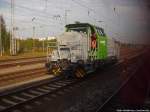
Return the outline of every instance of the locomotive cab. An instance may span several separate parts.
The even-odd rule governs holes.
[[[70,60],[71,58],[71,52],[69,47],[63,46],[61,48],[60,46],[57,50],[53,50],[51,54],[51,61],[56,61],[64,59]]]

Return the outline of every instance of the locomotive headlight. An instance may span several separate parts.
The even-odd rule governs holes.
[[[76,62],[77,58],[76,60],[76,56],[72,56],[71,58],[71,62]]]
[[[72,59],[75,60],[76,58],[76,56],[73,56]]]

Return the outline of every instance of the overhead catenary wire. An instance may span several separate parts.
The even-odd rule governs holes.
[[[47,16],[47,14],[45,14],[41,11],[40,11],[30,8],[23,6],[19,5],[15,5],[15,7],[26,9],[33,12],[40,14],[43,14],[38,17],[47,19],[48,17],[48,19],[52,18],[54,16]],[[8,5],[10,3],[6,1],[5,1]],[[83,6],[89,9],[87,6],[81,5]],[[48,1],[46,0],[46,5]],[[91,10],[93,10],[92,8]],[[78,2],[77,1],[77,3],[78,3]],[[51,19],[51,20],[52,20],[53,19]]]
[[[91,11],[95,12],[95,10],[91,8],[90,8],[84,4],[82,4],[76,0],[72,0],[73,2],[85,8],[86,8]]]
[[[37,15],[36,16],[40,15],[38,16],[41,17],[46,18],[53,21],[55,20],[52,19],[54,15],[49,16],[47,16],[51,14],[43,13],[43,11],[37,10],[32,8],[26,7],[21,5],[15,4],[15,8],[20,8],[33,12],[39,14]],[[10,4],[12,4],[6,1],[4,1],[5,3]]]
[[[90,11],[92,11],[95,15],[96,13],[97,12],[93,9],[92,9],[86,5],[85,6],[85,2],[83,6],[83,3],[80,3],[84,1],[80,0],[80,2],[79,2],[76,0],[72,0],[73,2],[81,6],[81,7],[85,7],[84,8],[88,9],[88,16],[90,16]],[[116,35],[116,34],[120,36],[120,37],[122,36],[118,33],[111,30],[110,31],[110,27],[108,30],[114,34],[112,35]],[[117,11],[115,7],[113,9],[114,14],[118,17],[119,17],[119,14],[115,11]],[[113,22],[114,21],[108,18],[105,18],[109,21],[106,21],[115,25],[117,25]],[[94,22],[98,22],[96,18],[92,17],[90,17],[96,21]],[[108,23],[105,22],[106,25],[107,23],[107,29],[108,27]]]
[[[54,25],[54,22],[52,22],[52,24],[50,24],[50,22],[48,20],[46,21],[47,20],[46,19],[38,18],[36,19],[37,23],[42,24],[49,25]],[[22,24],[32,23],[32,20],[23,20],[16,18],[14,19],[18,21],[16,22],[18,22]],[[5,18],[9,19],[10,21],[11,19],[11,18],[7,16]],[[61,23],[56,22],[55,24],[61,25]],[[25,17],[25,15],[20,15],[23,16]],[[46,23],[44,22],[48,22]]]
[[[96,10],[89,7],[90,6],[85,5],[85,1],[83,4],[83,1],[79,0],[81,1],[79,3],[78,0],[72,0],[72,1],[82,7],[87,9],[88,13],[88,16],[94,20],[95,20],[96,23],[98,21],[96,20],[100,20],[93,17],[95,16],[91,17],[93,16],[90,16],[90,12],[92,11],[95,15],[97,15],[97,11]],[[108,21],[106,22],[110,22],[115,25],[117,24],[115,23],[114,22],[112,19],[108,18],[107,19],[104,15],[103,17]],[[112,11],[114,12],[114,8]],[[113,13],[116,14],[116,13],[117,12]],[[82,2],[82,3],[81,4],[81,2]],[[116,12],[116,9],[115,10]],[[118,14],[117,15],[118,17]]]
[[[45,25],[46,25],[50,23],[50,22],[54,24],[54,23],[59,25],[63,25],[62,24],[61,20],[62,22],[61,18],[60,20],[56,22],[57,21],[51,18],[53,16],[48,17],[47,14],[48,13],[43,13],[43,10],[42,12],[41,10],[39,15],[39,11],[31,8],[23,7],[25,6],[15,5],[15,7],[26,9],[33,12],[38,13],[38,15],[36,15],[36,19],[38,16],[38,22],[35,22],[41,25],[44,25],[44,22],[45,24]],[[24,20],[22,21],[21,19],[22,23],[20,24],[24,23],[22,24],[29,23],[33,23],[29,21],[24,22]],[[55,25],[49,25],[49,27],[53,26],[52,27]],[[21,16],[27,16],[22,14],[21,14]],[[5,2],[8,4],[9,4],[9,2]],[[45,22],[46,22],[47,19],[47,23],[46,24]],[[16,10],[15,14],[17,12]],[[47,1],[46,0],[46,2],[47,2]],[[19,13],[19,15],[20,15],[20,14]],[[15,17],[15,19],[16,19],[16,18]],[[50,21],[51,20],[53,21]],[[40,21],[40,22],[39,23],[39,21]]]
[[[17,7],[29,10],[30,11],[40,14],[38,13],[43,14],[45,15],[43,17],[43,15],[39,17],[42,18],[40,17],[48,18],[52,18],[54,16],[47,16],[47,14],[44,14],[43,11],[39,11],[31,8],[19,5],[16,5],[16,7]],[[97,12],[93,9],[84,4],[82,4],[79,2],[75,0],[72,0],[73,2],[87,9],[88,9],[88,13],[90,13],[90,11],[94,12],[95,13]],[[48,0],[45,0],[46,2],[47,5]],[[5,2],[9,4],[9,2],[5,1]],[[94,19],[96,20],[95,17]]]
[[[53,24],[57,24],[56,23],[59,22],[57,18],[56,16],[55,18],[55,15],[50,14],[49,16],[47,12],[46,14],[47,11],[45,11],[45,13],[44,14],[44,9],[42,10],[37,10],[33,8],[25,7],[27,6],[17,4],[16,6],[15,4],[15,8],[24,9],[22,10],[30,11],[29,13],[33,13],[33,16],[35,13],[36,18],[38,18],[38,20],[36,22],[36,24],[42,25],[46,25],[50,23],[51,22]],[[88,13],[88,16],[95,21],[94,23],[98,23],[96,22],[99,21],[99,19],[95,18],[97,16],[91,16],[91,14],[94,15],[92,14],[97,14],[96,8],[95,10],[94,7],[89,7],[89,3],[88,5],[83,2],[83,0],[80,1],[76,0],[72,0],[73,2],[81,6],[81,7],[85,7],[83,8],[87,9]],[[50,1],[46,0],[41,0],[44,1],[45,9],[47,9],[48,6],[49,8],[48,4],[49,6],[48,1],[50,4]],[[117,24],[112,20],[110,18],[106,18],[108,21],[106,21],[115,25]],[[33,23],[29,21],[28,23],[28,21],[24,22],[24,21],[25,20],[20,20],[21,25],[22,24],[30,23]],[[27,12],[23,13],[19,14],[22,15],[26,16],[27,15],[25,14],[29,12]],[[59,19],[61,20],[61,22],[65,20],[65,16],[62,16],[64,17],[63,20]],[[6,2],[9,4],[10,4],[7,0]],[[60,24],[58,23],[58,25],[62,25],[60,22]],[[59,18],[63,18],[62,17],[61,15]],[[15,13],[15,15],[17,11],[16,9]],[[50,27],[52,25],[48,26],[46,27]],[[107,24],[109,23],[104,23]],[[16,21],[16,18],[15,19]],[[21,22],[22,21],[22,23]],[[52,26],[53,27],[53,25]]]

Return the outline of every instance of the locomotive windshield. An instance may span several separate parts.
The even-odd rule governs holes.
[[[104,30],[101,28],[96,28],[97,33],[102,36],[105,36]]]
[[[70,49],[66,47],[65,48],[63,47],[64,48],[60,48],[57,50],[53,50],[52,55],[51,57],[53,61],[57,61],[59,59],[70,59]]]
[[[89,33],[89,29],[90,29],[92,34],[95,32],[94,28],[95,27],[87,23],[79,23],[77,24],[70,24],[66,25],[66,31],[68,32],[72,31],[81,32],[88,34]]]
[[[60,54],[62,59],[70,59],[70,49],[66,47],[67,48],[60,48]]]
[[[86,33],[87,35],[87,27],[76,27],[72,28],[69,28],[68,31],[69,32],[73,31]]]

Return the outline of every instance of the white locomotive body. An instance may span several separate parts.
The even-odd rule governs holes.
[[[88,51],[87,40],[87,35],[81,32],[82,33],[76,32],[66,32],[64,33],[58,37],[57,38],[57,49],[52,52],[51,57],[51,61],[56,61],[60,59],[60,60],[62,59],[66,59],[71,61],[72,62],[78,62],[76,61],[81,60],[86,61],[88,58],[88,54],[87,49]]]

